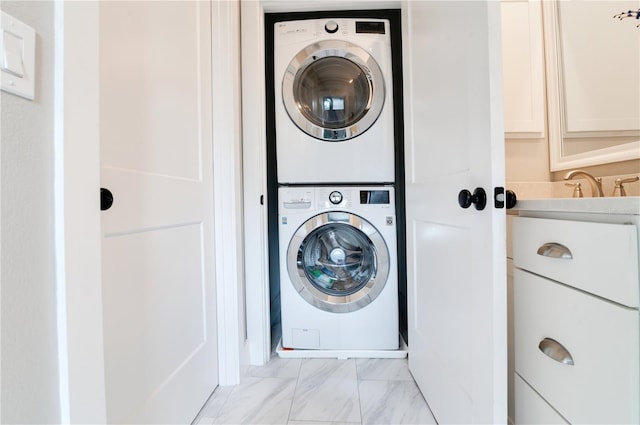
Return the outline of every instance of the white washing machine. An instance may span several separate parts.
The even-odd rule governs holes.
[[[274,24],[274,77],[277,171],[278,183],[379,183],[394,182],[394,136],[392,64],[389,20],[382,19],[328,19],[319,19],[278,22]]]
[[[397,255],[394,190],[391,186],[361,187],[280,187],[279,192],[279,239],[282,339],[282,348],[307,349],[368,350],[394,350],[399,348],[398,312]]]

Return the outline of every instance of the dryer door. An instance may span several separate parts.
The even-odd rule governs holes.
[[[371,303],[383,290],[389,274],[389,251],[383,238],[371,223],[356,215],[343,212],[331,212],[318,215],[305,222],[295,233],[290,243],[287,254],[287,266],[291,281],[297,291],[308,303],[326,311],[340,313],[356,311]]]
[[[331,142],[348,140],[361,134],[372,126],[382,111],[385,99],[385,84],[380,67],[371,55],[363,49],[349,42],[337,40],[327,40],[310,45],[297,54],[286,69],[282,85],[283,102],[289,116],[300,129],[314,138]]]

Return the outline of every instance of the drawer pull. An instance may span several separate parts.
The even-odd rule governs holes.
[[[571,251],[567,247],[563,245],[558,243],[550,242],[543,245],[537,250],[537,254],[543,256],[554,258],[569,259],[573,258]]]
[[[574,365],[574,362],[572,356],[564,346],[558,342],[550,338],[544,338],[539,344],[538,348],[546,355],[552,359],[558,362],[568,365]]]

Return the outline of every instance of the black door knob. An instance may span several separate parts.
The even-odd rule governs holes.
[[[100,191],[100,207],[101,211],[108,210],[113,204],[114,199],[113,195],[111,191],[105,188],[101,188]]]
[[[509,209],[513,208],[516,205],[517,201],[516,193],[511,190],[506,190],[505,194],[506,208]]]
[[[469,208],[473,204],[476,210],[482,210],[485,208],[487,200],[486,193],[483,188],[476,188],[472,194],[469,190],[465,189],[461,190],[458,195],[458,201],[459,205],[463,208]]]

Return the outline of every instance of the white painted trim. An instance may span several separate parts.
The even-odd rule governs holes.
[[[57,35],[54,42],[54,181],[54,235],[56,259],[56,296],[58,352],[58,366],[60,417],[60,423],[65,424],[70,423],[70,411],[68,365],[69,359],[67,345],[66,290],[65,283],[66,269],[65,265],[66,261],[64,239],[65,234],[64,217],[64,129],[63,123],[64,119],[64,12],[63,3],[57,1],[54,5],[54,31]]]
[[[562,158],[562,147],[561,145],[562,135],[560,114],[562,113],[559,96],[561,90],[558,71],[558,60],[557,53],[559,49],[557,45],[556,26],[556,12],[555,5],[550,2],[543,2],[543,19],[545,60],[547,80],[547,111],[548,129],[550,164],[551,171],[558,167]]]
[[[492,367],[492,416],[494,423],[508,423],[508,371],[507,367],[508,359],[507,308],[506,217],[505,209],[494,209],[492,216],[492,275],[491,279],[493,283],[492,289],[491,306],[493,326],[492,335],[493,352]],[[489,84],[491,113],[490,117],[491,133],[491,179],[494,187],[505,185],[505,149],[504,96],[501,18],[499,2],[488,0],[487,5],[489,60]]]
[[[321,11],[354,10],[391,9],[400,9],[400,1],[396,0],[326,0],[321,2],[300,0],[263,0],[262,5],[263,11],[269,13],[294,12]]]
[[[242,1],[241,5],[242,81],[244,194],[245,216],[244,230],[245,234],[246,311],[248,362],[254,365],[264,365],[268,361],[270,352],[270,335],[268,257],[267,218],[266,153],[266,103],[264,65],[264,9],[259,1]],[[264,200],[264,205],[260,205],[261,195]]]
[[[213,134],[215,258],[217,297],[219,379],[221,385],[232,385],[240,383],[240,360],[244,344],[244,325],[243,302],[244,294],[243,253],[242,174],[240,79],[238,77],[240,70],[240,10],[238,1],[212,1],[212,71],[213,101]]]
[[[102,322],[102,307],[99,192],[100,182],[99,145],[99,79],[98,36],[99,4],[95,2],[60,2],[56,4],[55,127],[55,186],[56,254],[58,305],[58,318],[61,418],[62,423],[106,423],[106,414]]]
[[[618,162],[636,159],[640,158],[640,140],[619,145],[586,152],[577,154],[562,156],[560,152],[561,146],[555,146],[556,149],[550,150],[553,154],[552,158],[556,158],[551,163],[550,171],[557,171]]]
[[[2,268],[2,248],[1,225],[0,228],[0,271]],[[2,369],[0,366],[0,389],[4,387],[2,383]],[[2,286],[0,283],[0,307],[2,304]],[[0,421],[2,417],[2,404],[0,401]],[[0,347],[2,347],[2,331],[0,331]],[[0,118],[0,136],[2,133],[2,121]],[[0,196],[0,217],[2,217],[1,198]],[[0,330],[2,327],[2,314],[0,314]],[[2,164],[1,159],[1,153],[2,149],[0,149],[0,164]],[[0,188],[1,186],[1,176],[0,178]],[[2,174],[0,171],[0,175]]]

